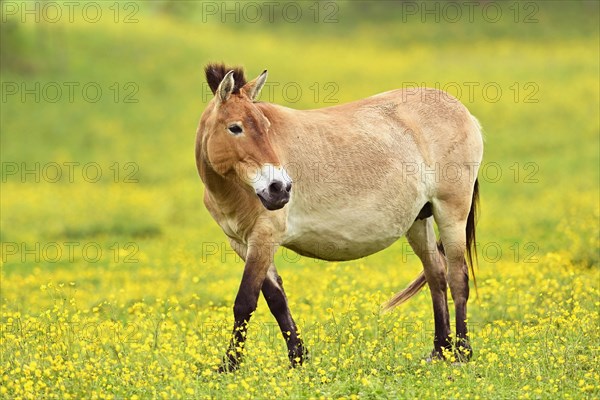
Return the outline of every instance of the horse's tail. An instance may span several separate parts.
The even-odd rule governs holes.
[[[473,260],[477,261],[476,244],[476,222],[479,198],[479,186],[477,178],[474,185],[471,205],[467,220],[466,231],[466,251],[467,255],[466,260],[471,270],[475,288],[477,294],[477,286],[474,269],[474,264]],[[418,277],[399,293],[395,294],[393,298],[383,305],[383,310],[388,311],[405,302],[418,293],[427,283],[424,272],[421,272]],[[440,240],[437,245],[439,251],[444,255],[444,249]]]
[[[478,297],[477,283],[474,268],[474,257],[477,263],[476,240],[476,223],[479,199],[479,186],[477,178],[474,184],[471,206],[467,219],[466,232],[466,244],[467,262],[471,270],[474,285],[476,292],[476,296]]]
[[[421,272],[417,278],[412,282],[403,290],[392,297],[388,302],[383,305],[383,311],[387,312],[405,302],[411,298],[419,292],[425,285],[427,283],[424,272]],[[438,250],[444,255],[444,250],[440,240],[437,244]]]
[[[403,290],[399,293],[395,294],[393,298],[383,305],[383,311],[387,312],[408,300],[420,291],[426,283],[426,280],[424,272],[421,272],[417,278],[412,282]]]

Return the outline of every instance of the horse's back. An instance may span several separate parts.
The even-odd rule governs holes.
[[[395,151],[402,151],[402,157],[397,157],[396,162],[402,166],[401,170],[405,173],[416,170],[422,176],[419,183],[428,186],[430,191],[439,191],[449,187],[456,192],[456,186],[472,187],[476,174],[472,174],[474,167],[480,164],[483,152],[483,142],[479,122],[459,100],[444,91],[430,88],[416,88],[392,90],[354,103],[356,124],[365,125],[365,121],[379,121],[375,126],[384,127],[383,131],[390,137],[396,138],[400,146]],[[409,150],[410,154],[406,154],[405,148]],[[407,176],[401,176],[404,181]]]
[[[351,157],[353,161],[344,163],[359,165],[362,172],[366,169],[364,164],[368,164],[368,169],[389,169],[404,173],[417,167],[421,169],[442,167],[457,163],[472,169],[473,163],[480,163],[483,150],[481,130],[478,122],[458,99],[443,91],[429,88],[414,88],[393,90],[341,105],[302,112],[303,124],[309,126],[307,135],[312,145],[315,157],[322,157],[315,162],[327,159],[339,160]],[[356,173],[352,179],[360,179],[366,175]],[[365,182],[374,182],[369,175]]]

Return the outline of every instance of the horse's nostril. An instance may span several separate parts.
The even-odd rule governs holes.
[[[289,193],[291,191],[292,185],[291,183],[287,183],[285,190]]]
[[[282,191],[283,187],[283,183],[279,181],[273,181],[269,186],[269,192],[272,193],[278,193]]]

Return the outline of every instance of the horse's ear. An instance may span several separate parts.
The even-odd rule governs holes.
[[[267,70],[264,70],[258,77],[244,85],[243,90],[252,101],[255,101],[258,97],[266,81],[268,74]]]
[[[235,86],[234,76],[234,70],[230,70],[224,77],[216,90],[215,94],[221,102],[225,102],[229,98],[233,91]]]

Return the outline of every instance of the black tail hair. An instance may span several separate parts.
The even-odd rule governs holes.
[[[478,181],[476,178],[474,185],[471,207],[468,215],[466,229],[466,242],[467,262],[471,270],[476,291],[477,293],[477,284],[474,270],[474,266],[477,262],[476,239],[476,223],[478,211],[479,195],[479,186]]]

